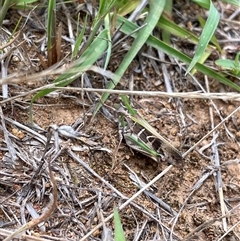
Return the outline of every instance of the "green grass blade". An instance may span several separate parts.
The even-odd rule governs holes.
[[[117,85],[121,78],[124,73],[130,64],[141,48],[145,43],[152,31],[155,27],[160,17],[164,7],[166,1],[162,1],[154,0],[150,2],[150,9],[147,17],[143,25],[146,24],[146,26],[141,29],[137,35],[137,36],[132,46],[121,63],[119,67],[116,71],[116,77],[111,80],[114,80],[108,83],[107,89],[112,89]],[[102,105],[103,102],[105,102],[109,95],[109,93],[104,93],[102,96],[101,101],[96,108],[97,109],[94,111],[93,118]]]
[[[150,36],[147,41],[147,44],[157,49],[159,49],[168,55],[172,56],[185,63],[186,64],[190,64],[191,60],[191,58],[170,46],[153,36]],[[239,86],[215,71],[209,68],[202,64],[198,63],[195,66],[196,69],[202,73],[207,75],[228,86],[240,92],[240,86]],[[138,26],[124,18],[120,16],[118,16],[117,21],[117,27],[122,26],[121,31],[126,34],[130,34],[135,31],[138,27]],[[130,36],[132,36],[136,39],[137,34],[135,33]],[[124,23],[123,25],[121,24]]]
[[[76,40],[74,48],[72,55],[72,59],[73,59],[77,56],[80,44],[82,43],[82,41],[85,31],[87,25],[88,13],[85,18],[84,24],[82,29]]]
[[[234,61],[233,61],[229,59],[219,59],[215,61],[215,64],[219,66],[224,69],[229,70],[233,70],[235,69],[235,65]]]
[[[126,240],[124,234],[120,218],[118,211],[115,207],[114,209],[114,222],[115,234],[114,241],[124,241]]]
[[[82,50],[83,53],[89,46],[93,41],[97,33],[101,27],[102,24],[105,17],[116,4],[117,0],[100,0],[99,4],[99,8],[98,13],[95,19],[94,20],[90,35],[87,41]]]
[[[216,29],[219,22],[220,16],[217,10],[214,6],[212,2],[210,4],[210,9],[209,16],[207,20],[204,28],[201,35],[198,46],[197,47],[196,52],[186,72],[187,75],[193,68],[199,60],[203,54],[214,33]]]
[[[186,39],[191,42],[195,44],[196,44],[199,42],[199,38],[195,35],[189,31],[181,27],[173,22],[169,20],[163,16],[162,15],[157,25],[160,28],[167,31],[173,35],[174,35],[183,39]]]
[[[111,9],[115,6],[116,6],[116,5],[118,1],[116,0],[100,0],[99,3],[99,8],[98,13],[95,19],[94,20],[94,24],[93,24],[94,26],[96,22],[97,23],[100,19],[103,19],[106,15],[110,13]]]
[[[31,3],[35,3],[39,0],[13,0],[11,1],[17,5],[15,6],[22,9],[28,7],[26,8],[31,8],[36,7]]]
[[[218,41],[217,37],[215,35],[214,34],[211,39],[211,43],[214,44],[220,53],[222,52],[222,50]],[[205,20],[200,16],[198,16],[198,21],[199,21],[202,28],[204,28],[205,24]]]
[[[14,1],[10,0],[5,0],[5,1],[3,5],[2,7],[1,5],[0,14],[0,28],[2,25],[2,23],[5,18],[6,15],[8,10],[11,5],[11,3]]]
[[[164,9],[165,14],[167,15],[169,19],[172,19],[172,8],[173,4],[172,0],[170,0],[166,1],[166,3]],[[171,32],[163,30],[162,31],[162,39],[165,43],[170,44],[171,42],[171,38],[170,40],[171,34]]]
[[[110,14],[107,14],[105,18],[104,17],[105,28],[107,31],[108,46],[107,50],[106,59],[104,65],[104,69],[106,69],[109,63],[111,55],[112,46],[111,37],[111,33],[110,18],[111,18]]]
[[[133,0],[129,1],[126,1],[124,5],[120,6],[118,13],[119,15],[124,16],[130,13],[136,9],[140,2],[140,0]]]

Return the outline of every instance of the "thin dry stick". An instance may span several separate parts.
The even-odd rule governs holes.
[[[61,59],[61,52],[62,36],[62,22],[60,22],[58,26],[57,34],[56,43],[56,47],[57,61],[58,63]]]
[[[15,37],[11,39],[12,40],[8,42],[4,45],[0,46],[0,50],[2,50],[6,48],[15,42],[19,37],[21,33],[21,31],[19,31]]]
[[[180,209],[177,215],[174,220],[171,230],[170,235],[170,241],[173,241],[173,237],[172,239],[174,228],[176,224],[183,209],[187,203],[190,198],[196,190],[192,190],[192,191],[185,200]]]
[[[171,214],[175,216],[177,215],[177,212],[174,210],[166,203],[162,200],[156,196],[151,192],[147,190],[145,190],[144,193],[156,202],[167,212],[169,212],[169,214]],[[129,176],[130,178],[138,188],[142,188],[147,184],[140,180],[139,179],[136,173],[129,167],[125,164],[123,165],[129,170],[130,174]]]
[[[138,232],[136,236],[135,234],[134,240],[141,240],[141,237],[144,232],[145,232],[147,223],[148,223],[148,219],[147,221],[146,219],[140,228],[137,228]]]
[[[218,124],[209,132],[195,144],[187,151],[181,156],[185,157],[193,150],[205,139],[209,136],[217,129],[225,122],[233,115],[238,111],[240,110],[240,106],[236,109],[225,118]]]
[[[50,179],[52,183],[53,191],[53,196],[50,201],[46,208],[43,212],[39,217],[32,220],[21,227],[13,233],[3,240],[4,241],[10,241],[15,236],[18,234],[34,227],[40,223],[44,222],[47,218],[49,218],[54,211],[57,206],[57,189],[56,182],[54,178],[53,174],[51,170],[50,163],[48,166]]]
[[[115,90],[107,89],[83,88],[67,87],[55,87],[55,89],[60,89],[77,92],[81,91],[92,92],[107,93],[123,95],[127,95],[148,96],[156,96],[166,98],[171,98],[169,97],[177,98],[198,99],[214,99],[229,100],[240,101],[240,94],[238,93],[233,92],[227,93],[202,93],[198,91],[194,92],[182,92],[172,93],[157,91],[141,91],[119,90],[113,89]],[[96,72],[96,68],[97,67],[93,66],[88,69]],[[108,74],[105,75],[108,77]],[[0,82],[1,84],[1,79]]]
[[[230,233],[234,228],[240,224],[240,221],[239,221],[235,224],[225,232],[225,234],[221,236],[221,237],[217,240],[220,241]]]
[[[169,73],[167,69],[167,65],[163,62],[161,62],[162,73],[163,75],[164,83],[166,87],[166,91],[169,93],[172,93],[173,92],[171,83],[170,82],[170,78]],[[158,50],[159,59],[162,61],[165,61],[165,55],[162,51]]]
[[[42,80],[42,78],[46,78],[47,76],[60,74],[63,73],[68,70],[71,66],[72,65],[65,66],[61,66],[61,63],[62,65],[64,58],[61,62],[51,66],[51,67],[46,70],[43,71],[35,74],[27,75],[26,76],[26,72],[20,73],[15,73],[10,75],[6,78],[2,79],[0,79],[0,85],[14,83],[18,83],[30,81],[41,82]],[[54,86],[53,84],[52,87]],[[44,88],[46,87],[45,85]],[[62,67],[59,67],[60,66]]]
[[[203,93],[197,92],[175,93],[171,93],[156,91],[135,91],[117,90],[103,89],[87,88],[65,87],[56,87],[56,84],[60,84],[60,82],[50,84],[37,88],[25,93],[7,99],[0,102],[0,104],[6,103],[11,101],[20,97],[26,96],[30,94],[35,93],[41,90],[49,89],[50,88],[54,88],[55,90],[60,89],[76,92],[83,91],[90,92],[109,93],[123,95],[152,96],[150,97],[156,96],[164,98],[171,98],[171,97],[175,98],[198,99],[218,99],[225,100],[240,101],[240,94],[232,92],[233,93]],[[64,66],[57,69],[55,68],[50,68],[39,73],[26,76],[26,73],[18,75],[15,73],[3,79],[0,79],[0,85],[14,83],[18,83],[30,81],[34,80],[35,82],[42,81],[42,78],[46,78],[46,76],[59,74],[64,73],[70,68],[68,67]],[[105,71],[105,77],[113,74],[109,71]],[[96,71],[97,67],[91,66],[93,67],[89,67],[89,70]],[[76,72],[75,68],[72,72]],[[71,77],[72,80],[75,77]],[[65,81],[67,80],[62,80]]]
[[[3,60],[12,54],[13,52],[14,51],[20,47],[24,42],[25,44],[25,40],[23,40],[23,41],[18,44],[19,45],[13,46],[9,51],[8,50],[5,54],[1,55],[0,60],[1,62]],[[3,80],[7,78],[3,78],[2,80]]]
[[[207,228],[215,222],[222,219],[222,218],[227,217],[232,213],[237,210],[240,206],[240,204],[239,204],[236,206],[228,212],[225,216],[221,216],[217,218],[215,218],[211,220],[207,221],[203,223],[195,229],[182,240],[183,241],[189,241],[193,240],[193,237],[198,233]]]
[[[230,93],[204,93],[198,92],[176,93],[171,93],[156,91],[134,91],[118,90],[102,89],[86,88],[64,87],[55,87],[56,84],[60,84],[60,82],[56,83],[53,83],[30,91],[22,95],[19,95],[13,98],[8,99],[0,102],[0,104],[11,101],[11,100],[33,93],[35,93],[40,90],[52,88],[59,89],[67,90],[76,92],[81,91],[91,92],[108,93],[124,95],[128,95],[151,96],[156,96],[165,98],[169,98],[171,97],[176,98],[199,99],[218,99],[227,100],[240,101],[240,94],[234,92]],[[74,74],[77,71],[74,67],[73,69],[71,64],[67,66],[59,67],[61,63],[57,63],[56,65],[49,68],[39,73],[26,76],[26,73],[20,73],[18,76],[15,72],[13,75],[10,75],[6,78],[0,80],[0,85],[4,84],[25,82],[34,80],[35,82],[42,81],[42,78],[45,78],[50,75],[55,75],[65,73],[66,71],[70,72],[71,67]],[[104,70],[98,67],[94,66],[89,66],[89,70],[99,73],[111,79],[114,75],[112,72]],[[63,62],[63,60],[60,61]]]

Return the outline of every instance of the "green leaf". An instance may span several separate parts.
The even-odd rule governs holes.
[[[110,14],[107,14],[104,19],[104,24],[105,28],[107,31],[108,46],[107,50],[106,59],[104,65],[104,69],[106,69],[109,63],[111,57],[112,49],[111,33],[110,18],[111,18]]]
[[[127,1],[126,3],[121,6],[118,7],[120,7],[118,13],[119,15],[124,16],[130,13],[134,10],[136,9],[140,2],[140,0],[130,0],[132,1]]]
[[[233,70],[235,69],[235,65],[234,61],[227,59],[219,59],[215,61],[215,65],[216,64],[224,69],[228,69]]]
[[[183,39],[186,39],[191,42],[197,44],[199,42],[199,38],[195,35],[189,31],[185,29],[184,29],[173,22],[169,20],[163,16],[162,15],[157,25],[160,28],[167,31],[173,35],[177,36]]]
[[[21,7],[25,7],[30,4],[33,3],[37,2],[39,0],[15,0],[11,2],[16,3],[16,6]]]
[[[168,2],[167,0],[164,8],[164,12],[167,16],[168,18],[172,19],[172,12],[173,0],[168,0]],[[162,39],[165,43],[170,44],[171,42],[171,38],[170,40],[171,34],[172,33],[164,30],[162,30]]]
[[[119,214],[117,209],[115,207],[114,210],[114,221],[115,235],[114,240],[117,241],[124,241],[126,240],[124,234],[122,227],[122,226]]]
[[[218,41],[217,37],[214,35],[213,35],[211,39],[211,43],[213,43],[215,45],[219,52],[222,52],[222,50]],[[205,24],[205,20],[200,16],[198,16],[198,21],[199,21],[202,28],[204,28]]]
[[[236,55],[235,60],[235,65],[236,69],[240,69],[240,61],[239,60],[240,56],[240,52],[239,51]]]
[[[199,60],[203,54],[217,27],[220,17],[220,16],[217,10],[214,6],[212,2],[211,1],[209,16],[207,20],[204,28],[201,35],[198,46],[197,47],[196,52],[186,72],[186,74],[188,74],[196,64]]]

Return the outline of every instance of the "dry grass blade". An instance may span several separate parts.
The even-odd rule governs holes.
[[[234,92],[224,93],[212,93],[214,92],[208,93],[195,92],[175,93],[170,93],[162,91],[140,91],[120,90],[116,90],[92,88],[62,87],[56,87],[56,89],[68,90],[71,91],[75,92],[80,91],[91,92],[95,92],[104,93],[104,92],[113,94],[124,95],[145,96],[153,97],[156,96],[164,98],[175,98],[196,99],[216,99],[225,100],[240,101],[240,94]],[[52,87],[52,84],[51,86],[47,86],[47,88]],[[91,68],[89,69],[95,71],[93,70],[95,69]]]

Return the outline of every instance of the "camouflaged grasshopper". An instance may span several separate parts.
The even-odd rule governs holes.
[[[119,108],[118,112],[120,113],[119,124],[119,128],[125,140],[127,145],[133,149],[149,157],[158,163],[161,160],[166,160],[172,164],[178,164],[182,160],[182,156],[181,152],[172,145],[168,140],[163,137],[130,105],[130,102],[127,96],[121,96],[122,101],[123,105]]]

